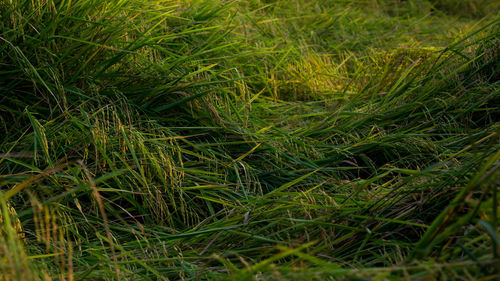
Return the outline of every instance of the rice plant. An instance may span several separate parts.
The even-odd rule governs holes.
[[[500,8],[496,1],[409,0],[275,1],[120,0],[112,1],[0,0],[0,280],[494,280],[500,277],[499,202],[497,195],[500,184]]]

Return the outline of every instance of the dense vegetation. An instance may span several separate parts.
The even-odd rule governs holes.
[[[386,280],[492,280],[500,277],[499,207],[500,167],[500,31],[499,2],[487,0],[275,0],[225,1],[121,0],[0,0],[0,280]]]

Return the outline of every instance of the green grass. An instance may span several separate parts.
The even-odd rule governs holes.
[[[192,1],[134,0],[106,1],[0,0],[0,280],[494,280],[500,277],[500,232],[498,188],[500,184],[500,8],[496,1],[474,0],[390,0]]]

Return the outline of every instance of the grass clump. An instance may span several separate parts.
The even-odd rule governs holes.
[[[499,254],[498,228],[499,144],[499,9],[493,4],[482,10],[480,1],[463,1],[479,9],[450,8],[460,1],[198,1],[97,1],[19,1],[0,1],[0,224],[0,280],[233,280],[358,280],[445,279],[486,280],[498,278]]]

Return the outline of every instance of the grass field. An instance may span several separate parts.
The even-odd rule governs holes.
[[[0,280],[498,280],[500,276],[500,52],[500,2],[489,0],[265,0],[233,1],[149,0],[0,0]]]

